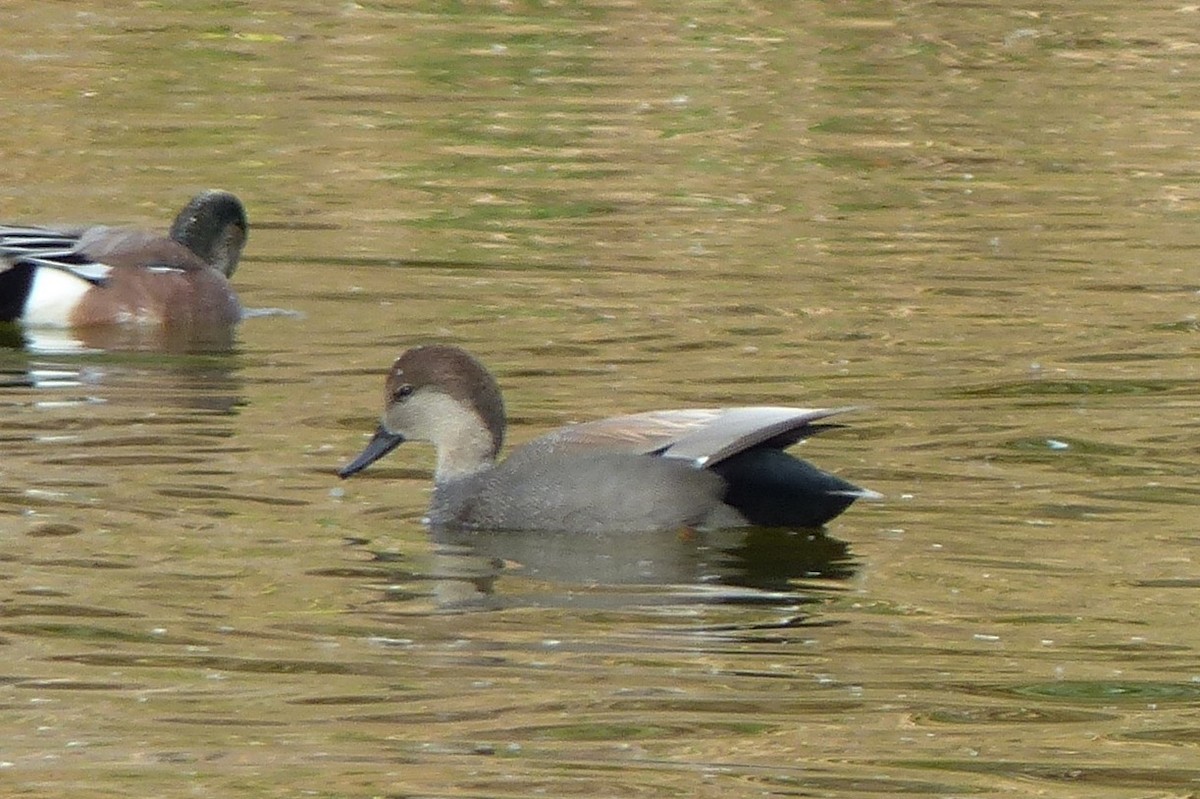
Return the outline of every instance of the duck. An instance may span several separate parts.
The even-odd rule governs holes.
[[[232,192],[210,189],[194,196],[178,213],[166,235],[120,227],[98,226],[70,228],[0,225],[0,321],[28,327],[83,328],[104,325],[159,325],[172,327],[231,326],[241,320],[241,307],[229,281],[239,262],[249,231],[244,205]]]
[[[783,449],[825,429],[843,426],[823,421],[856,408],[806,408],[763,406],[654,410],[584,422],[552,430],[515,449],[505,460],[497,461],[507,428],[505,408],[498,381],[476,357],[456,345],[426,344],[403,351],[386,376],[384,410],[376,431],[360,454],[336,472],[342,479],[355,475],[406,441],[430,442],[436,450],[433,491],[426,521],[433,529],[546,531],[592,533],[720,529],[746,526],[820,528],[859,499],[881,497],[791,455]]]

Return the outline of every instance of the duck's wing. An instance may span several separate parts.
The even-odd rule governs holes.
[[[648,454],[660,451],[694,430],[708,424],[723,412],[719,409],[685,409],[647,412],[606,418],[593,421],[573,424],[553,430],[530,442],[527,446],[538,448],[545,447],[556,451],[570,449],[638,454]]]
[[[35,255],[45,253],[71,252],[76,247],[79,239],[78,232],[55,230],[40,227],[0,225],[0,249],[6,254],[16,254]]]
[[[140,230],[127,228],[98,226],[86,229],[79,236],[76,252],[95,263],[116,267],[131,267],[163,272],[184,272],[208,269],[208,265],[203,260],[184,245],[170,238]]]
[[[608,418],[564,427],[546,434],[530,443],[534,448],[569,449],[661,455],[665,457],[689,460],[699,467],[709,466],[736,453],[760,445],[783,448],[831,426],[815,424],[819,420],[855,409],[851,407],[816,409],[784,407],[753,406],[722,409],[682,409],[655,411]]]
[[[784,407],[752,406],[726,409],[708,423],[691,430],[660,452],[665,457],[692,460],[697,466],[706,467],[745,450],[760,446],[782,449],[832,426],[813,424],[817,421],[855,409],[851,406],[828,409],[813,409]]]
[[[80,236],[83,231],[59,230],[37,227],[0,225],[0,261],[3,265],[2,271],[20,264],[26,264],[54,269],[65,272],[95,285],[103,285],[111,269],[109,265],[100,262],[80,250]]]

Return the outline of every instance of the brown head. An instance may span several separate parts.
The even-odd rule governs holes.
[[[384,412],[375,436],[358,458],[338,472],[341,477],[349,477],[385,455],[405,440],[429,441],[438,450],[437,481],[459,477],[476,472],[493,464],[502,444],[505,426],[505,412],[499,386],[483,365],[463,349],[449,345],[428,345],[410,348],[395,361],[386,380]]]

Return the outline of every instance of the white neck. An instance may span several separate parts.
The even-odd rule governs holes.
[[[437,447],[437,463],[434,482],[440,483],[468,476],[493,465],[493,437],[484,422],[474,410],[445,394],[432,392],[427,395],[411,400],[407,409],[416,423],[412,426],[423,431],[421,438],[428,440]]]

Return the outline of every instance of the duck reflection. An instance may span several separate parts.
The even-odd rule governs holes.
[[[186,328],[140,325],[104,325],[76,328],[22,328],[16,325],[0,323],[0,347],[25,350],[38,355],[69,355],[102,352],[161,352],[175,354],[219,354],[233,352],[236,341],[236,328],[229,325],[217,325]]]
[[[158,410],[197,410],[231,413],[244,402],[240,359],[231,333],[203,339],[191,335],[184,339],[169,339],[159,329],[155,335],[135,336],[133,329],[97,328],[71,345],[66,338],[38,339],[38,347],[23,339],[18,347],[8,350],[0,349],[0,389],[38,389],[23,399],[9,394],[8,402],[42,408],[94,403],[112,404],[134,410],[142,406]],[[10,342],[0,337],[0,347]],[[68,337],[72,331],[56,331]],[[31,331],[20,331],[20,336],[28,336]]]
[[[717,531],[628,535],[613,533],[585,534],[508,531],[494,532],[433,530],[437,551],[447,557],[476,557],[502,562],[532,577],[563,583],[590,584],[714,584],[787,592],[795,579],[848,579],[854,572],[847,544],[820,531],[771,528],[741,528]]]
[[[119,349],[49,356],[23,349],[0,351],[0,402],[9,410],[0,424],[0,435],[7,439],[5,462],[32,488],[48,487],[66,480],[87,479],[103,485],[117,479],[111,467],[123,466],[122,481],[149,468],[142,481],[156,484],[170,478],[169,466],[190,467],[214,457],[213,440],[232,438],[232,419],[246,402],[241,358],[230,348],[155,348],[148,346],[125,351]]]
[[[555,532],[433,530],[435,601],[441,607],[512,605],[526,600],[532,604],[613,605],[652,603],[754,604],[793,604],[832,588],[831,583],[852,578],[856,566],[847,543],[827,535],[821,529],[739,528],[704,532],[639,534]],[[585,598],[578,590],[607,588],[613,591],[589,591]]]

